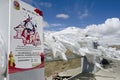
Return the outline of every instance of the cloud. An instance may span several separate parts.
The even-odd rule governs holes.
[[[52,27],[59,27],[64,26],[64,24],[56,23],[49,24],[48,22],[44,21],[43,20],[43,25],[42,23],[43,27],[47,28]]]
[[[87,26],[86,29],[88,32],[101,34],[102,35],[112,35],[120,31],[120,22],[119,18],[110,18],[106,20],[105,23],[97,25],[94,24],[92,25]]]
[[[81,36],[82,35],[86,35],[86,34],[90,36],[98,37],[99,38],[99,42],[103,45],[107,44],[110,45],[120,45],[120,19],[118,18],[110,18],[106,19],[104,23],[96,25],[97,24],[94,24],[86,26],[86,28],[78,30],[78,29],[76,30],[80,31]],[[69,27],[71,27],[70,25]]]
[[[57,14],[56,16],[57,18],[68,19],[69,17],[69,15],[65,14]]]
[[[96,25],[97,24],[93,24],[88,26],[84,29],[85,33],[86,31],[88,35],[100,37],[101,38],[101,42],[108,44],[118,44],[119,43],[120,45],[120,19],[118,18],[111,18],[107,19],[104,23]]]
[[[42,6],[49,8],[52,7],[52,4],[48,2],[40,2],[39,5]]]
[[[81,13],[79,17],[81,19],[82,19],[88,16],[88,10],[86,8],[85,10],[82,15]]]
[[[44,23],[48,25],[46,26],[44,26],[44,30],[49,31],[59,31],[64,29],[65,24],[55,23],[50,24],[46,23],[46,22]]]
[[[106,22],[96,25],[98,24],[94,24],[86,26],[86,28],[82,29],[80,29],[80,32],[84,34],[86,34],[92,36],[98,37],[100,39],[99,42],[103,44],[110,44],[108,45],[116,44],[120,44],[120,19],[118,18],[109,18],[104,21]],[[47,28],[53,27],[55,27],[50,29],[54,29],[54,32],[57,28],[57,30],[60,29],[58,30],[63,30],[64,28],[60,26],[65,26],[62,24],[57,23],[53,24],[49,24],[49,27]],[[71,27],[70,25],[69,27]]]

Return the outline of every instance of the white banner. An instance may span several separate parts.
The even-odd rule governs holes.
[[[43,30],[42,23],[42,12],[39,10],[27,4],[22,1],[18,0],[12,0],[11,4],[10,17],[10,45],[9,62],[9,73],[11,73],[18,72],[22,70],[22,71],[30,69],[30,70],[34,68],[42,67],[43,65],[43,56],[44,58],[42,45],[43,43],[43,38],[42,33],[43,35],[42,28]],[[13,71],[14,69],[14,72]]]

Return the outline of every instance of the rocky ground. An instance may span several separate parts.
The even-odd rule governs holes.
[[[73,59],[66,61],[54,61],[46,62],[45,65],[45,76],[49,77],[50,76],[55,74],[56,73],[64,72],[65,71],[78,68],[79,66],[80,68],[81,63],[80,65],[81,61],[80,63],[80,58],[76,58],[78,59]],[[79,70],[80,72],[80,69]]]
[[[75,78],[69,79],[62,79],[65,80],[120,80],[120,61],[114,61],[114,63],[112,67],[113,68],[104,69],[106,70],[101,70],[94,75],[90,74],[82,74],[80,73],[81,71],[80,72],[81,68],[79,67],[72,69],[67,70],[59,72],[59,75],[62,76],[73,76],[71,77],[76,76]],[[52,80],[52,76],[48,76],[50,77],[47,77],[47,80]]]
[[[111,64],[114,66],[111,66],[111,67],[104,70],[101,70],[94,75],[88,74],[83,74],[79,73],[81,72],[80,58],[76,58],[78,59],[69,60],[68,62],[61,61],[59,62],[60,61],[55,62],[57,61],[53,62],[47,62],[45,66],[45,74],[48,79],[48,80],[52,80],[52,75],[56,74],[54,73],[59,73],[60,76],[73,76],[71,77],[76,76],[78,77],[70,80],[120,80],[120,61],[115,61]],[[113,47],[117,49],[118,50],[120,50],[120,46],[118,45],[119,46],[115,45],[110,46],[108,47]],[[70,53],[68,50],[67,54],[68,55],[66,56],[71,56],[72,54],[68,54],[69,53]],[[67,80],[69,79],[65,79],[63,80]]]

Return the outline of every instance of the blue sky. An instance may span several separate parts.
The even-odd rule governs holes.
[[[48,30],[60,30],[66,28],[70,26],[74,26],[82,28],[84,28],[88,25],[94,24],[98,25],[96,24],[101,24],[105,22],[107,20],[105,19],[112,18],[120,18],[120,0],[22,0],[24,1],[35,7],[36,7],[43,11],[44,19],[46,27],[43,29]]]

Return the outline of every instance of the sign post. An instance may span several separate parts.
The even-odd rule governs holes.
[[[43,17],[42,11],[20,0],[1,0],[0,2],[0,6],[1,6],[0,10],[2,14],[0,15],[1,19],[0,24],[0,30],[3,35],[5,35],[2,37],[5,37],[4,41],[6,44],[6,49],[7,59],[4,59],[8,61],[7,78],[7,80],[44,80],[44,62],[43,45],[43,27],[42,25],[43,19],[42,15]],[[3,62],[6,63],[7,63],[7,62]],[[4,72],[5,74],[5,69]],[[3,29],[2,27],[3,25]]]

